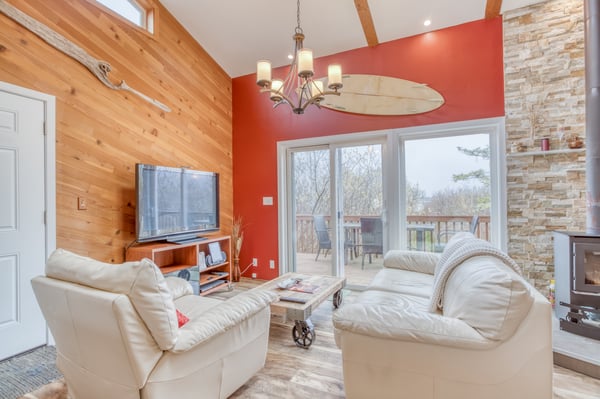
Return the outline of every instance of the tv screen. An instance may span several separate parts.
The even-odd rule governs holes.
[[[141,164],[136,164],[136,229],[137,241],[141,242],[166,239],[167,241],[182,242],[198,239],[198,233],[219,230],[219,181],[217,173],[170,167]]]

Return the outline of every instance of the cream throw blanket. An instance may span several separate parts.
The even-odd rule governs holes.
[[[493,256],[499,259],[518,273],[521,274],[521,270],[514,260],[506,254],[493,246],[489,242],[476,238],[465,238],[454,243],[450,246],[448,246],[442,255],[436,269],[434,277],[433,288],[429,309],[430,312],[435,312],[443,307],[443,295],[446,283],[455,268],[461,265],[461,263],[472,257],[479,256]]]

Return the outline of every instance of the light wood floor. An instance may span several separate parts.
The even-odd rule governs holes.
[[[341,351],[336,347],[333,336],[332,313],[332,302],[328,299],[313,314],[312,319],[316,332],[316,338],[310,349],[301,349],[294,344],[291,333],[292,324],[271,323],[269,344],[266,365],[244,385],[229,398],[237,399],[277,399],[310,398],[318,399],[345,398],[343,380]],[[554,365],[554,394],[552,399],[600,399],[600,380],[589,377]],[[19,399],[34,397],[41,399],[69,399],[64,383],[60,381],[56,383],[46,385],[33,392],[33,394]],[[262,281],[243,278],[240,283],[235,283],[232,291],[222,290],[210,295],[212,297],[226,299],[259,285]],[[356,292],[345,290],[344,303],[351,302]]]
[[[344,398],[341,352],[335,344],[333,335],[332,314],[332,303],[329,299],[318,308],[311,319],[315,326],[316,340],[308,350],[298,348],[292,340],[291,331],[292,324],[273,323],[271,324],[269,345],[266,366],[230,397],[239,399],[308,398],[326,399],[331,398]],[[554,399],[600,399],[600,380],[595,379],[560,367],[554,366]],[[226,298],[256,286],[262,281],[243,278],[241,282],[235,284],[235,289],[231,292],[221,291],[213,296]],[[345,290],[344,302],[352,302],[353,292]]]

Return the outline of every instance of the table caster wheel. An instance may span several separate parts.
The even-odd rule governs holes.
[[[338,290],[340,291],[335,292],[333,296],[333,305],[334,309],[337,309],[342,303],[343,299],[343,295],[342,290]]]
[[[302,348],[307,349],[310,347],[315,339],[316,334],[314,328],[310,320],[304,321],[296,320],[294,326],[292,330],[292,334],[294,341],[296,345]]]

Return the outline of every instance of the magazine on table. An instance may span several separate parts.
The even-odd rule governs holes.
[[[309,281],[301,281],[303,280],[296,282],[295,284],[288,288],[289,290],[294,291],[308,293],[315,293],[320,287],[319,285],[312,283]]]

